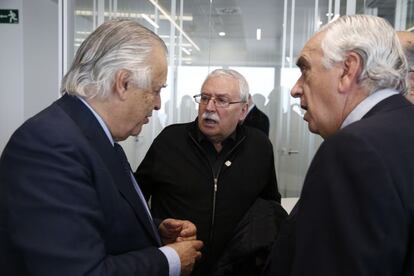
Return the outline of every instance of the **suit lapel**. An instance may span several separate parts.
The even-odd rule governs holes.
[[[105,164],[109,172],[111,173],[113,180],[121,194],[134,211],[138,219],[155,242],[160,245],[152,228],[150,219],[145,209],[144,203],[140,200],[136,190],[134,189],[131,176],[126,173],[119,158],[101,126],[90,110],[80,100],[75,97],[64,94],[57,102],[74,121],[88,139],[92,148],[94,148]]]

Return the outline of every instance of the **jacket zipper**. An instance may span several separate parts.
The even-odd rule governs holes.
[[[217,188],[218,176],[216,177],[214,177],[213,200],[212,211],[211,228],[209,238],[210,245],[212,243],[213,239],[213,232],[215,221],[215,216],[216,202]],[[219,176],[219,173],[218,174]]]
[[[215,215],[216,209],[216,199],[218,187],[218,182],[221,171],[223,165],[221,166],[220,167],[216,177],[214,174],[214,172],[212,167],[208,161],[208,163],[211,169],[213,177],[213,199],[211,223],[210,228],[209,243],[212,244],[214,236]],[[244,141],[245,137],[242,137],[237,143],[226,155],[224,159],[225,161],[229,155],[230,156],[233,151],[240,145],[240,143]],[[189,135],[198,148],[205,154],[205,152],[202,147],[198,144],[191,134],[189,134]]]

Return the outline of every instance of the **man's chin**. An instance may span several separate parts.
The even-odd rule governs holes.
[[[310,123],[308,121],[308,128],[311,133],[318,135],[320,135],[319,130]]]
[[[141,133],[143,125],[144,124],[140,124],[134,128],[131,134],[131,136],[137,136]]]

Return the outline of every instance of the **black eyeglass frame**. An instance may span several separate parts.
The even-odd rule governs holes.
[[[204,105],[209,105],[207,104],[211,101],[209,100],[213,100],[215,107],[228,108],[231,104],[244,103],[247,101],[233,101],[225,102],[221,101],[221,103],[217,104],[217,101],[215,96],[211,96],[203,94],[196,94],[198,95],[194,95],[193,97],[196,103]],[[204,97],[208,98],[206,102],[202,102],[202,97]]]

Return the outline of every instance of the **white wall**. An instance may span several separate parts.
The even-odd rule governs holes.
[[[56,0],[0,0],[0,9],[19,9],[19,24],[0,24],[0,35],[2,43],[0,45],[0,152],[2,151],[10,136],[25,120],[38,112],[58,98],[58,4]]]
[[[0,35],[2,43],[0,45],[0,150],[2,151],[8,139],[17,126],[21,124],[23,120],[24,111],[23,80],[23,40],[22,15],[20,14],[20,24],[0,24]],[[0,9],[18,9],[21,13],[22,7],[22,0],[2,0],[0,3]]]
[[[24,21],[23,26],[24,86],[24,118],[26,119],[34,115],[54,101],[59,97],[58,70],[59,47],[58,40],[59,31],[58,26],[58,6],[57,1],[47,0],[23,0],[23,11]]]

